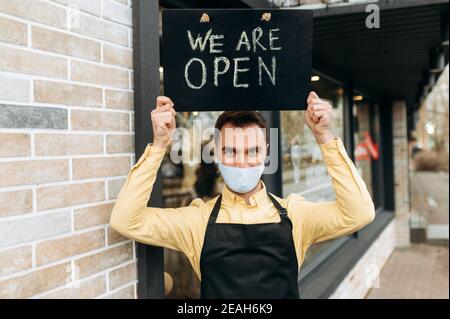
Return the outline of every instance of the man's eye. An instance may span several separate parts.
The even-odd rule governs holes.
[[[256,149],[251,149],[251,151],[250,149],[248,153],[249,155],[250,156],[256,156],[258,154],[258,150]]]

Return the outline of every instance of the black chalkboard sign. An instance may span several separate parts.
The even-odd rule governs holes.
[[[174,101],[176,110],[181,111],[261,110],[279,110],[306,109],[306,100],[309,93],[312,68],[313,14],[308,10],[270,10],[242,9],[208,10],[187,9],[173,10],[163,10],[163,28],[162,61],[164,68],[164,94]]]

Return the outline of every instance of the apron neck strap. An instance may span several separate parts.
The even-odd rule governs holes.
[[[208,221],[208,224],[214,224],[216,221],[219,212],[221,207],[222,195],[223,194],[219,195],[216,201]],[[287,212],[286,208],[282,207],[278,201],[268,192],[267,193],[268,197],[269,197],[281,216],[282,217],[287,217]]]
[[[208,221],[208,225],[214,224],[216,221],[218,214],[218,213],[220,210],[222,198],[222,194],[218,196],[218,197],[211,213]]]
[[[279,212],[279,213],[282,217],[287,216],[287,212],[286,208],[282,207],[278,201],[268,192],[269,193],[267,193],[272,202]]]

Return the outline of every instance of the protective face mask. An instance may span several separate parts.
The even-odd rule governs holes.
[[[263,163],[257,166],[246,168],[241,168],[230,166],[222,165],[224,164],[220,163],[218,165],[219,170],[221,173],[227,186],[232,190],[238,193],[245,193],[250,191],[255,188],[260,179],[265,167]]]

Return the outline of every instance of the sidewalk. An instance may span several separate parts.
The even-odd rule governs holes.
[[[407,248],[396,249],[387,262],[381,273],[380,277],[379,288],[375,288],[370,291],[366,297],[368,299],[442,299],[449,298],[449,258],[448,241],[442,244],[432,244],[428,243],[420,244],[414,244]]]

